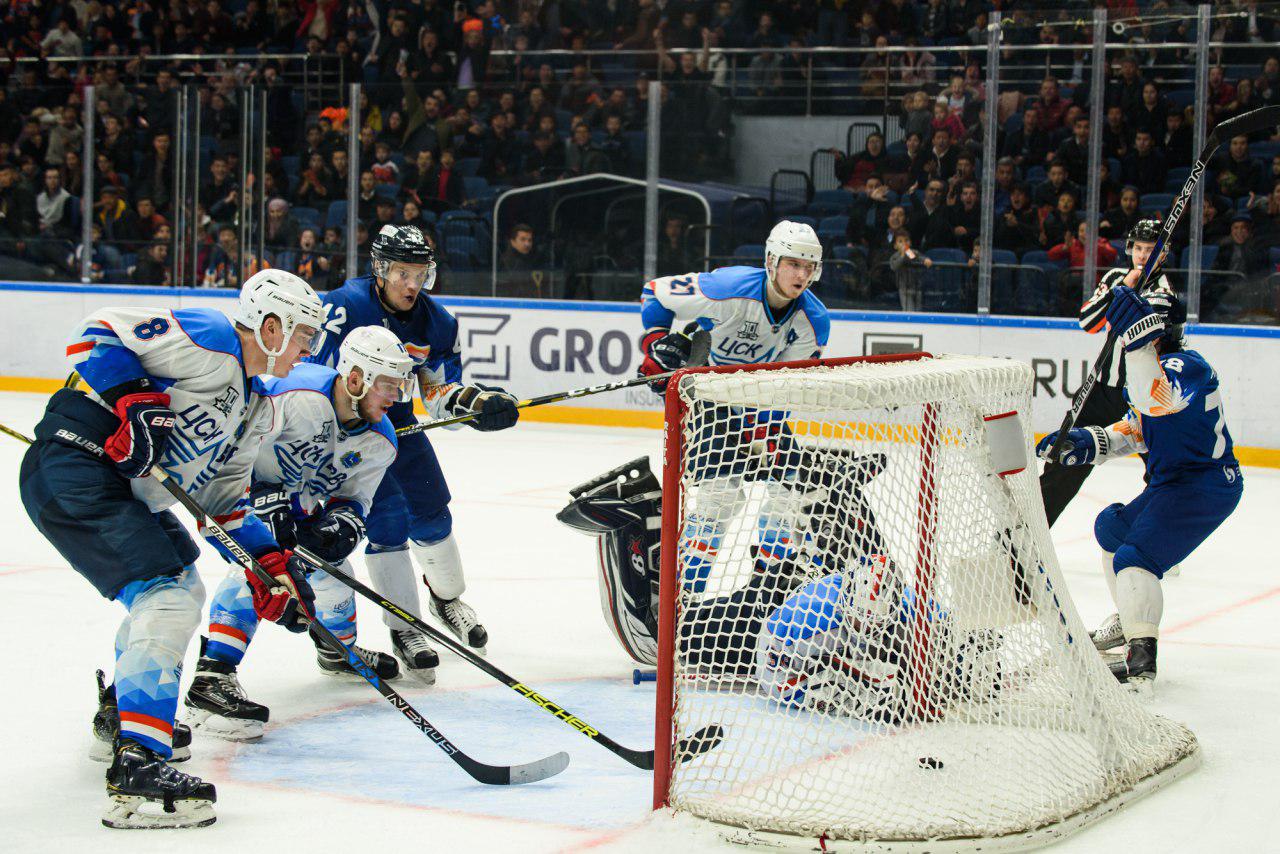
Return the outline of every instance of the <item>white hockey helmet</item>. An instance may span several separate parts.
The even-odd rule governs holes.
[[[318,331],[322,328],[325,316],[324,306],[314,291],[303,279],[286,271],[268,268],[253,275],[242,287],[234,321],[252,330],[257,344],[268,356],[267,373],[271,373],[277,358],[286,351],[297,327],[302,324]],[[261,336],[261,325],[269,315],[277,316],[282,326],[282,344],[275,352],[267,348]]]
[[[398,385],[397,402],[404,402],[409,399],[408,382],[414,363],[403,344],[390,330],[380,326],[365,326],[354,329],[340,344],[337,370],[344,379],[356,368],[361,369],[362,385],[360,393],[351,395],[353,412],[358,415],[358,402],[364,398],[378,379],[389,378]]]
[[[768,280],[772,282],[775,278],[779,258],[788,257],[814,262],[815,268],[807,284],[811,285],[821,277],[823,247],[813,228],[806,224],[783,220],[773,227],[765,243],[765,268]]]

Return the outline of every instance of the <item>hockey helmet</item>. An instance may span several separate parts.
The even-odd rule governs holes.
[[[1125,246],[1126,254],[1131,255],[1135,243],[1140,242],[1154,243],[1158,242],[1162,229],[1160,222],[1155,219],[1144,219],[1135,224],[1128,233]]]
[[[338,372],[345,379],[353,369],[360,369],[362,376],[362,386],[359,394],[351,394],[353,414],[359,415],[358,403],[378,381],[389,381],[394,386],[395,402],[406,402],[409,398],[407,385],[414,363],[403,344],[390,330],[380,326],[364,326],[353,330],[343,341],[339,350]]]
[[[436,276],[435,252],[430,247],[420,229],[415,226],[385,224],[372,241],[371,252],[373,272],[379,278],[385,278],[393,262],[425,267],[421,284],[424,290],[432,290]]]
[[[806,285],[817,281],[821,276],[823,247],[812,226],[783,219],[773,227],[766,241],[765,248],[765,269],[768,280],[773,281],[776,276],[777,265],[781,258],[786,257],[815,262],[815,268]]]
[[[234,321],[253,331],[256,343],[268,357],[266,373],[272,373],[277,359],[288,347],[297,327],[304,326],[316,331],[321,330],[325,316],[325,310],[320,298],[302,278],[283,270],[268,268],[253,275],[242,287]],[[282,326],[282,342],[277,350],[268,349],[262,339],[261,330],[264,320],[271,315],[277,316]]]

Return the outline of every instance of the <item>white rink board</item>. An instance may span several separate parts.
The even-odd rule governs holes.
[[[505,386],[522,398],[634,377],[639,363],[639,304],[513,300],[443,296],[439,298],[460,321],[467,379]],[[1098,351],[1102,338],[1083,334],[1073,321],[919,314],[833,311],[829,357],[915,350],[1009,357],[1031,363],[1037,378],[1033,398],[1032,429],[1045,433],[1059,425],[1070,393],[1078,387]],[[235,293],[223,291],[129,287],[116,288],[0,283],[0,367],[1,376],[61,378],[70,370],[63,352],[74,324],[95,308],[111,305],[214,306],[230,311]],[[1190,331],[1191,346],[1206,356],[1222,378],[1228,422],[1237,445],[1280,450],[1280,386],[1263,366],[1280,364],[1280,329],[1199,325]],[[644,387],[579,399],[573,405],[599,409],[658,410],[658,399]]]

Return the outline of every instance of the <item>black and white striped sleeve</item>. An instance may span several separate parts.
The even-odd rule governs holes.
[[[1123,268],[1113,268],[1104,273],[1095,291],[1081,307],[1079,315],[1079,326],[1091,335],[1098,332],[1105,326],[1106,312],[1111,300],[1111,288],[1123,282],[1128,270]]]

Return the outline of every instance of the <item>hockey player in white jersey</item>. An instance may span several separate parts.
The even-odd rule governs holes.
[[[204,591],[194,565],[199,549],[169,508],[174,499],[148,474],[157,465],[216,518],[277,582],[269,585],[250,575],[254,607],[259,616],[302,631],[312,596],[303,568],[247,510],[248,467],[231,462],[238,448],[256,443],[264,403],[254,389],[255,375],[284,375],[294,361],[306,355],[324,316],[320,300],[301,278],[272,269],[253,276],[243,287],[233,321],[217,310],[124,308],[97,310],[81,323],[66,352],[90,391],[63,388],[51,398],[20,469],[20,494],[31,520],[74,569],[127,612],[115,639],[115,684],[104,691],[95,723],[112,735],[113,747],[106,783],[109,802],[102,823],[113,828],[195,827],[214,822],[215,786],[168,765],[178,736],[174,723],[182,658],[199,619]]]
[[[826,308],[810,289],[822,274],[822,245],[810,225],[782,220],[773,228],[765,244],[764,267],[725,267],[714,271],[661,278],[645,284],[642,296],[643,352],[642,375],[655,375],[686,367],[690,351],[690,339],[671,329],[694,320],[711,335],[710,362],[714,365],[754,364],[819,358],[828,340],[830,324]],[[777,468],[777,477],[785,473],[769,459],[794,450],[784,413],[720,406],[708,417],[726,430],[700,432],[695,422],[690,458],[701,461],[694,474],[697,486],[684,536],[687,540],[683,570],[686,583],[694,593],[703,590],[728,520],[743,509],[743,469],[749,465],[758,470]],[[788,489],[773,489],[775,500],[766,500],[759,508],[759,542],[783,541],[796,523]],[[663,392],[666,383],[658,382],[653,388]]]
[[[271,425],[255,458],[251,497],[253,514],[267,524],[283,548],[301,545],[350,573],[347,557],[365,536],[365,520],[382,477],[397,455],[396,435],[386,414],[393,405],[409,400],[408,385],[414,362],[399,339],[386,328],[370,326],[355,329],[342,341],[337,369],[309,363],[297,365],[286,378],[265,381],[263,394],[271,409]],[[185,699],[188,721],[202,732],[237,742],[260,739],[269,715],[268,708],[247,698],[236,673],[259,624],[246,582],[239,574],[228,575],[212,597],[208,632],[201,640],[201,653],[194,680]],[[383,680],[398,679],[399,670],[394,656],[357,647],[354,592],[320,570],[309,577],[316,596],[316,617],[346,645],[355,649]],[[318,664],[328,674],[359,676],[326,646],[317,646]]]
[[[830,325],[826,308],[810,288],[822,275],[822,245],[810,225],[782,220],[773,228],[765,244],[764,268],[737,266],[660,278],[645,284],[642,294],[643,354],[642,374],[653,375],[684,368],[689,356],[689,339],[674,330],[675,324],[696,321],[711,334],[711,364],[750,364],[818,358],[827,343]]]

